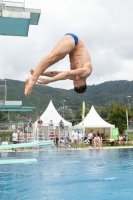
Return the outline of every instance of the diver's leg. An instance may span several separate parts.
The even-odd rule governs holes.
[[[75,42],[73,38],[71,36],[67,35],[65,36],[64,36],[48,55],[43,58],[36,68],[32,76],[26,79],[25,95],[26,94],[30,94],[32,91],[36,82],[41,74],[49,67],[57,62],[63,58],[72,51],[75,47]]]

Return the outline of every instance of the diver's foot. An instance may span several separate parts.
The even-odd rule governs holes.
[[[26,84],[24,94],[27,95],[31,93],[34,87],[36,82],[34,81],[33,81],[32,77],[30,77],[26,79]]]

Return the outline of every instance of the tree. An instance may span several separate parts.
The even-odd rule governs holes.
[[[126,112],[127,108],[126,107],[119,104],[114,104],[110,106],[108,110],[108,119],[110,123],[116,125],[114,126],[118,127],[120,133],[121,133],[125,130],[127,125]]]
[[[108,110],[101,106],[99,112],[99,113],[102,118],[107,119],[108,114]]]
[[[7,120],[7,116],[2,112],[0,112],[0,121],[6,121]]]
[[[82,109],[81,108],[75,111],[75,119],[81,119],[82,121]],[[88,114],[89,110],[89,108],[85,108],[85,116]]]

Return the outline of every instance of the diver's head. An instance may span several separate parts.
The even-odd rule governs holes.
[[[75,80],[73,82],[74,86],[74,90],[78,93],[85,93],[85,92],[87,88],[86,82],[86,78],[83,78],[78,76],[74,76],[73,80]]]

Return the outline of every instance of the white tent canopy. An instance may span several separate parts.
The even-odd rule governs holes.
[[[50,102],[48,106],[44,112],[40,117],[40,118],[43,122],[43,124],[47,124],[48,125],[50,121],[51,120],[52,120],[54,125],[59,126],[59,122],[62,120],[64,122],[64,126],[72,126],[72,123],[69,122],[62,118],[55,108],[51,100],[50,101]],[[34,125],[38,125],[37,124],[38,119],[34,124]]]
[[[116,126],[111,124],[110,124],[103,120],[96,111],[93,105],[92,106],[89,112],[85,118],[84,121],[84,127],[97,128],[113,128]],[[82,127],[82,122],[80,122],[80,123],[75,126],[77,127]]]

